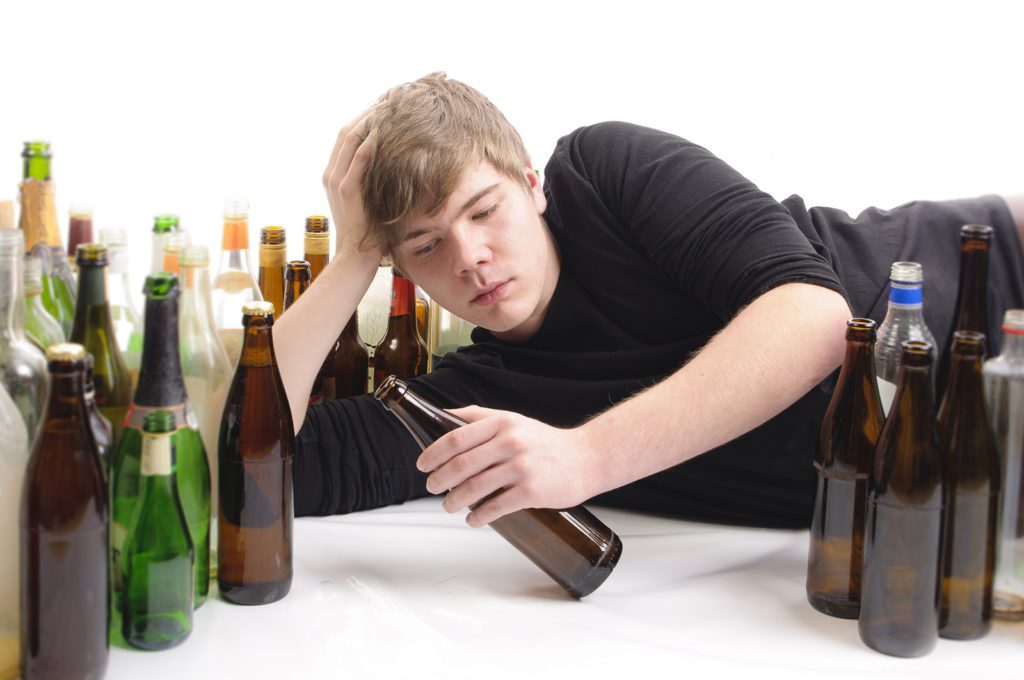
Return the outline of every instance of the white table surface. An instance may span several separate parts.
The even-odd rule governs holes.
[[[296,520],[294,578],[290,594],[281,602],[259,607],[241,607],[219,600],[215,592],[196,614],[193,635],[177,648],[157,653],[112,648],[108,680],[180,678],[258,679],[267,678],[626,678],[672,677],[829,678],[951,678],[962,679],[1024,678],[1024,624],[996,623],[988,637],[973,642],[941,641],[930,656],[910,660],[887,657],[869,650],[859,640],[856,622],[826,617],[807,605],[804,588],[808,532],[747,529],[693,523],[595,507],[594,512],[621,536],[625,548],[615,572],[596,592],[579,602],[570,598],[493,531],[465,526],[463,514],[447,515],[436,498],[351,515]]]

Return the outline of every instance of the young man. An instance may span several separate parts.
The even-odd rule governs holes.
[[[971,222],[992,224],[997,232],[991,269],[993,331],[1007,308],[1024,305],[1020,236],[1006,201],[998,197],[941,203],[917,202],[889,211],[870,209],[855,219],[832,209],[807,209],[796,195],[779,204],[706,150],[672,135],[621,122],[581,128],[559,141],[541,186],[517,133],[482,94],[437,73],[389,91],[378,104],[342,131],[323,177],[339,239],[335,258],[275,329],[275,348],[299,433],[294,460],[297,514],[348,512],[445,492],[444,508],[455,513],[502,489],[466,517],[476,527],[523,507],[567,507],[589,500],[704,520],[767,526],[800,527],[809,523],[814,493],[813,457],[819,426],[843,355],[845,323],[851,315],[883,318],[889,266],[898,259],[924,263],[927,321],[937,338],[947,337],[957,285],[960,225]],[[471,422],[420,453],[402,426],[368,396],[334,401],[305,411],[306,397],[323,358],[367,289],[384,252],[442,306],[479,326],[472,345],[448,356],[430,375],[413,381],[414,390]]]

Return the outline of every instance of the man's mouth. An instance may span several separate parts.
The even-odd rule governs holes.
[[[505,281],[485,289],[473,298],[472,304],[477,304],[483,306],[487,306],[505,297],[507,293],[509,281]]]

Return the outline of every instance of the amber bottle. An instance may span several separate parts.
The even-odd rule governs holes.
[[[961,227],[961,255],[959,283],[953,324],[941,350],[939,369],[936,383],[938,396],[944,394],[949,374],[954,334],[958,331],[972,331],[984,334],[989,334],[988,303],[988,273],[991,241],[995,232],[990,225],[968,224]],[[988,356],[990,347],[986,336],[984,351]]]
[[[286,232],[283,226],[266,226],[261,231],[259,254],[259,266],[258,282],[261,294],[264,300],[271,302],[274,306],[274,317],[276,318],[283,312],[286,259]]]
[[[832,616],[855,619],[859,615],[867,484],[875,449],[884,421],[875,372],[874,352],[876,323],[869,319],[854,318],[848,321],[846,334],[847,348],[839,379],[823,421],[814,462],[818,475],[817,493],[811,527],[811,535],[806,589],[809,601],[816,609]]]
[[[313,282],[328,263],[329,259],[329,221],[326,216],[316,215],[305,218],[304,251],[304,258],[310,265],[310,282]],[[316,379],[322,387],[322,401],[329,401],[336,398],[335,378],[333,370],[338,346],[337,340],[326,356]],[[361,393],[366,393],[364,377],[364,386]],[[367,367],[362,372],[366,375]]]
[[[287,263],[284,309],[286,310],[307,290],[311,283],[310,264],[303,260],[294,260]],[[309,399],[309,406],[321,404],[325,399],[323,376],[319,372],[314,380]]]
[[[999,455],[986,406],[982,371],[984,357],[985,335],[970,331],[959,331],[954,334],[949,383],[938,417],[940,440],[947,455],[945,464],[946,504],[943,525],[943,555],[939,632],[942,638],[973,639],[985,635],[991,627],[993,612],[993,590],[999,505],[1000,474]]]
[[[375,348],[374,357],[374,383],[379,386],[387,376],[394,375],[398,378],[404,380],[425,374],[427,370],[428,349],[417,329],[415,285],[397,269],[393,269],[392,300],[386,335]]]
[[[218,585],[223,598],[236,604],[257,605],[276,601],[288,595],[292,577],[292,458],[294,431],[289,407],[274,355],[271,331],[273,320],[271,304],[254,300],[243,307],[244,340],[240,361],[232,382],[225,407],[219,437]]]
[[[944,494],[941,451],[934,418],[934,399],[931,380],[932,361],[930,344],[922,341],[904,341],[899,378],[893,404],[880,436],[869,478],[859,628],[861,638],[869,647],[886,654],[904,657],[922,656],[932,650],[938,638],[940,546]]]
[[[534,563],[572,596],[582,598],[597,589],[612,572],[622,551],[622,544],[616,534],[582,506],[561,510],[532,508],[520,510],[493,521],[490,526]],[[418,396],[402,381],[391,375],[381,381],[374,395],[402,423],[422,449],[437,439],[466,423]]]
[[[46,353],[51,380],[50,395],[40,432],[33,448],[25,478],[20,515],[21,583],[21,672],[23,680],[68,680],[101,678],[105,672],[108,658],[108,536],[109,516],[106,480],[89,425],[84,400],[85,349],[81,345],[66,343],[51,346]]]

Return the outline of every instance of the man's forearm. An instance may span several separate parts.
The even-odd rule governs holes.
[[[784,410],[826,377],[841,363],[845,345],[845,323],[851,313],[843,297],[830,289],[808,284],[793,283],[781,285],[755,300],[741,312],[687,364],[660,383],[588,421],[578,429],[597,454],[591,472],[593,495],[616,488],[680,463],[727,442],[760,425]]]

